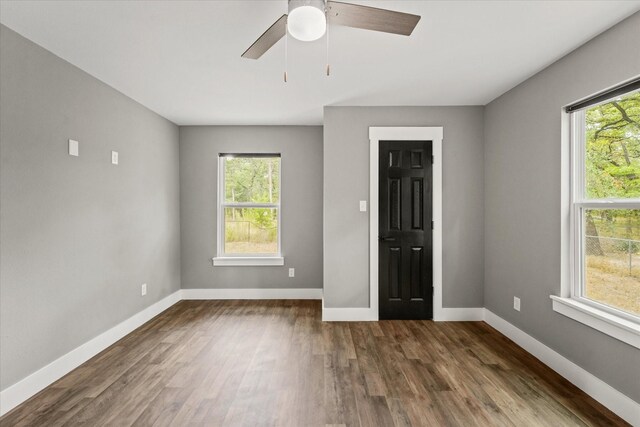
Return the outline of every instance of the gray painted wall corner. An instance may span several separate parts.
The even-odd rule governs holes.
[[[188,289],[227,288],[322,288],[322,205],[323,129],[319,126],[187,126],[180,128],[180,159],[182,274],[182,287]],[[220,152],[277,152],[282,154],[282,225],[281,236],[285,267],[213,267],[211,260],[217,253],[216,209],[217,205],[217,159]],[[296,268],[295,278],[288,278],[288,267]]]

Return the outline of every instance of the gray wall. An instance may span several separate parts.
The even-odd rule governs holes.
[[[561,106],[640,74],[640,12],[632,16],[489,104],[485,112],[485,306],[492,311],[520,328],[635,400],[640,402],[640,351],[619,341],[552,311],[550,295],[559,295],[561,275],[560,250],[561,216]],[[521,296],[521,313],[512,310],[513,296]]]
[[[322,126],[196,126],[180,128],[180,175],[182,263],[182,288],[322,288]],[[211,259],[216,256],[216,235],[217,160],[219,152],[277,152],[282,154],[281,166],[282,180],[281,188],[282,208],[281,248],[285,259],[285,266],[253,267],[213,267]],[[297,270],[294,278],[288,278],[288,267],[293,267]]]
[[[444,126],[443,161],[443,307],[483,307],[483,107],[324,107],[324,154],[325,164],[324,177],[324,302],[327,307],[369,307],[369,229],[368,212],[359,212],[358,201],[369,199],[369,150],[368,127],[373,126]]]
[[[180,288],[178,130],[176,126],[56,56],[2,26],[0,30],[0,295],[0,388],[4,389],[120,322]],[[80,157],[68,156],[68,138],[80,140]],[[120,151],[120,165],[110,165],[110,150]],[[139,295],[142,282],[148,283],[148,296]]]

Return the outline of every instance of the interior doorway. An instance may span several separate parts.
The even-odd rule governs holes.
[[[432,141],[379,141],[379,188],[378,205],[379,231],[378,237],[379,257],[379,319],[432,319],[433,312],[432,241],[432,191],[433,187],[432,170],[433,159],[432,152]]]
[[[420,284],[423,290],[431,285],[431,301],[423,301],[413,305],[422,305],[423,311],[418,315],[410,310],[404,317],[393,318],[432,318],[436,320],[443,320],[442,299],[442,157],[443,127],[369,127],[370,149],[370,227],[369,231],[370,251],[370,298],[369,317],[373,320],[388,318],[386,308],[383,308],[381,298],[388,298],[380,290],[381,266],[380,268],[381,248],[390,249],[392,245],[381,245],[379,238],[387,235],[381,234],[380,221],[389,222],[389,217],[382,218],[380,211],[381,148],[388,142],[394,142],[412,144],[429,142],[432,160],[430,165],[431,175],[431,192],[423,192],[423,197],[430,198],[431,223],[426,222],[422,224],[425,232],[430,232],[431,242],[431,255],[424,252],[423,256],[430,258],[430,269],[421,267],[422,274],[430,274],[430,280],[425,280]],[[411,299],[411,282],[404,282],[408,289],[408,298]],[[410,261],[405,261],[405,274],[410,273]],[[382,275],[387,275],[382,281],[389,281],[387,269]],[[417,282],[414,282],[414,296],[418,289]],[[411,190],[411,177],[407,176],[407,182]],[[412,160],[409,156],[406,160],[410,166]],[[424,305],[430,305],[431,310],[425,309]],[[412,200],[409,194],[406,204]],[[423,214],[427,208],[422,204]],[[423,216],[421,221],[430,221]],[[404,207],[405,214],[408,208],[409,204]],[[426,149],[424,145],[416,149]],[[409,214],[409,222],[414,221]],[[418,160],[414,155],[414,164]],[[387,158],[385,162],[395,160]],[[407,247],[410,253],[411,243]],[[426,156],[425,161],[431,161]],[[399,292],[403,291],[398,287]]]

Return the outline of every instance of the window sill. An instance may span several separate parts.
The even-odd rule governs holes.
[[[213,259],[213,265],[216,266],[284,266],[284,257],[217,257]]]
[[[603,311],[570,298],[564,298],[553,295],[551,295],[553,310],[570,318],[593,328],[639,349],[640,349],[640,325],[629,320],[623,319],[610,313]]]

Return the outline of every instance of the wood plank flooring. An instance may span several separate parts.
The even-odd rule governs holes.
[[[320,301],[181,301],[1,418],[0,426],[192,426],[530,426],[622,426],[626,423],[483,322],[436,323],[428,321],[401,321],[322,323]]]

